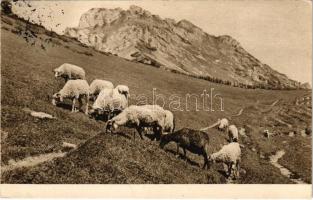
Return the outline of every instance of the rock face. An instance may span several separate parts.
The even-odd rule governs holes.
[[[235,85],[242,84],[253,86],[260,85],[273,88],[297,88],[300,86],[298,82],[291,80],[285,75],[277,72],[267,65],[262,63],[243,49],[239,42],[227,35],[219,36],[209,35],[200,28],[185,19],[178,22],[172,19],[163,19],[137,6],[130,6],[129,10],[98,8],[93,8],[82,15],[78,27],[74,28],[66,28],[65,35],[76,38],[86,45],[93,46],[98,50],[111,53],[127,59],[177,71],[183,73],[198,76],[205,76],[217,78],[224,81],[228,81]]]
[[[300,88],[305,89],[311,89],[311,85],[307,82],[302,84],[301,83]]]

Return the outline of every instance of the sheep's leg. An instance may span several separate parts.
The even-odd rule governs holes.
[[[239,161],[237,161],[236,166],[236,172],[235,176],[236,174],[236,179],[239,178],[240,174],[240,168]]]
[[[75,108],[76,98],[74,98],[72,102],[72,112],[75,112]]]
[[[87,93],[86,98],[86,105],[85,114],[88,115],[89,103],[89,96]]]
[[[232,163],[228,163],[230,164],[227,164],[228,168],[227,174],[228,178],[231,176]]]
[[[207,170],[208,168],[208,159],[206,153],[204,156],[204,162],[203,169],[205,169],[205,166]]]
[[[107,118],[107,120],[110,120],[111,116],[111,111],[108,111]]]
[[[156,141],[159,141],[161,137],[161,136],[163,133],[163,128],[161,126],[158,126],[154,127],[154,132]]]
[[[186,150],[187,149],[183,148],[184,155],[184,159],[187,160],[187,155]]]
[[[82,101],[82,98],[81,95],[78,99],[79,104],[79,108],[81,111],[83,103]]]
[[[179,144],[177,142],[177,152],[176,157],[179,157]]]
[[[143,140],[144,139],[142,135],[142,128],[140,127],[138,127],[136,128],[138,133],[139,133],[140,138]],[[135,135],[134,136],[135,138]]]

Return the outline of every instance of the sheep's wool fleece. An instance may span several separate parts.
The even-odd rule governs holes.
[[[62,72],[62,74],[63,74],[74,77],[78,78],[85,79],[85,72],[83,68],[82,70],[82,68],[72,64],[66,63],[63,64],[59,67],[55,69],[55,71]]]
[[[172,112],[168,110],[165,110],[165,117],[164,128],[167,130],[172,131],[172,130],[174,127],[173,120],[174,122],[174,116]]]
[[[241,155],[241,151],[239,143],[235,142],[234,142],[223,146],[221,150],[217,152],[212,154],[211,156],[213,160],[224,162],[236,162],[239,158],[240,160]]]
[[[90,84],[90,94],[99,93],[104,89],[113,89],[114,87],[112,83],[112,82],[104,80],[96,79]]]
[[[226,128],[224,127],[228,126],[229,123],[227,119],[225,118],[224,118],[220,120],[219,128]]]
[[[92,105],[93,109],[97,109],[98,108],[108,110],[121,110],[125,109],[128,105],[128,102],[125,96],[121,94],[115,89],[114,90],[110,89],[105,89],[100,92],[100,93],[93,106]]]
[[[81,95],[85,95],[89,94],[89,86],[86,80],[82,80],[78,79],[80,80],[69,80],[60,91],[61,96],[66,97],[78,97]]]
[[[101,108],[105,108],[106,106],[106,101],[107,101],[106,99],[110,98],[113,94],[113,89],[107,89],[109,88],[105,89],[101,90],[101,91],[98,96],[92,107],[93,107],[93,109]]]
[[[234,125],[230,125],[228,129],[229,133],[231,134],[233,138],[238,138],[238,130],[236,126]]]
[[[139,124],[139,123],[150,124],[157,122],[162,126],[163,125],[164,117],[164,113],[157,109],[152,110],[144,106],[138,106],[132,105],[124,110],[124,111],[112,119],[116,124],[121,125],[127,124],[127,123],[140,125]]]

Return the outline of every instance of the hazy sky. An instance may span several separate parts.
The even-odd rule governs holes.
[[[208,33],[214,35],[230,35],[240,42],[247,51],[260,60],[280,72],[287,74],[291,78],[303,82],[312,82],[312,4],[310,1],[280,0],[276,1],[258,0],[223,0],[217,1],[212,0],[192,1],[87,1],[35,1],[31,2],[34,7],[28,9],[38,8],[31,16],[44,15],[43,25],[50,27],[60,34],[67,27],[72,27],[77,26],[81,15],[91,8],[98,7],[112,8],[119,7],[124,9],[128,9],[130,5],[137,5],[163,18],[173,18],[178,21],[182,19],[186,19],[198,26]],[[64,10],[64,15],[59,11]],[[53,16],[50,18],[46,17],[49,15]],[[23,10],[19,8],[19,13]],[[62,25],[55,27],[59,23]]]

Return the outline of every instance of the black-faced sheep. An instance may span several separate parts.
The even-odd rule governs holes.
[[[239,138],[238,131],[237,127],[234,125],[229,125],[231,126],[227,127],[227,132],[229,137],[229,141],[232,142],[238,142]]]
[[[65,63],[63,64],[57,68],[56,67],[53,71],[55,74],[55,78],[60,77],[64,78],[65,82],[69,81],[67,80],[85,79],[85,73],[84,69],[75,65],[67,63]]]
[[[124,85],[117,85],[115,89],[117,89],[121,94],[126,95],[124,96],[128,99],[130,95],[129,88],[128,86]]]
[[[222,162],[222,163],[227,165],[228,170],[226,173],[228,177],[231,177],[233,174],[235,178],[238,178],[239,176],[239,166],[241,158],[241,151],[239,143],[235,142],[233,142],[223,146],[219,151],[209,155],[209,161],[214,163],[215,162]]]
[[[164,124],[164,120],[165,116],[163,111],[161,112],[160,113],[160,109],[149,109],[144,106],[139,106],[133,105],[128,107],[119,114],[107,122],[106,128],[106,132],[111,132],[116,129],[120,126],[126,126],[131,128],[135,128],[138,132],[140,136],[141,139],[143,139],[142,132],[144,127],[151,127],[156,135],[157,140],[158,139],[162,133]],[[135,140],[135,132],[133,136]]]
[[[60,102],[63,102],[64,99],[67,98],[72,100],[72,112],[74,112],[76,111],[76,107],[75,106],[76,100],[78,100],[81,109],[83,103],[82,100],[84,97],[86,101],[86,109],[85,114],[88,114],[89,94],[89,86],[86,80],[69,80],[64,86],[61,90],[53,95],[52,104],[55,105]]]
[[[209,152],[208,153],[209,141],[209,137],[207,133],[201,131],[188,128],[184,128],[182,129],[174,132],[170,134],[163,135],[161,138],[160,143],[160,147],[164,149],[164,146],[170,142],[175,142],[177,145],[177,155],[179,152],[179,147],[183,148],[184,153],[184,157],[187,158],[186,155],[186,150],[187,150],[195,154],[202,155],[204,159],[204,163],[203,168],[208,168],[209,166],[208,158]]]
[[[91,115],[95,115],[95,114],[99,116],[102,115],[107,114],[107,119],[111,119],[111,114],[118,113],[119,113],[123,110],[128,106],[128,101],[125,96],[125,95],[119,93],[117,89],[103,89],[100,93],[93,105],[91,110],[90,113]]]
[[[94,79],[90,85],[90,99],[95,100],[99,94],[103,89],[113,89],[114,87],[112,82],[104,80],[96,79],[95,80]]]

